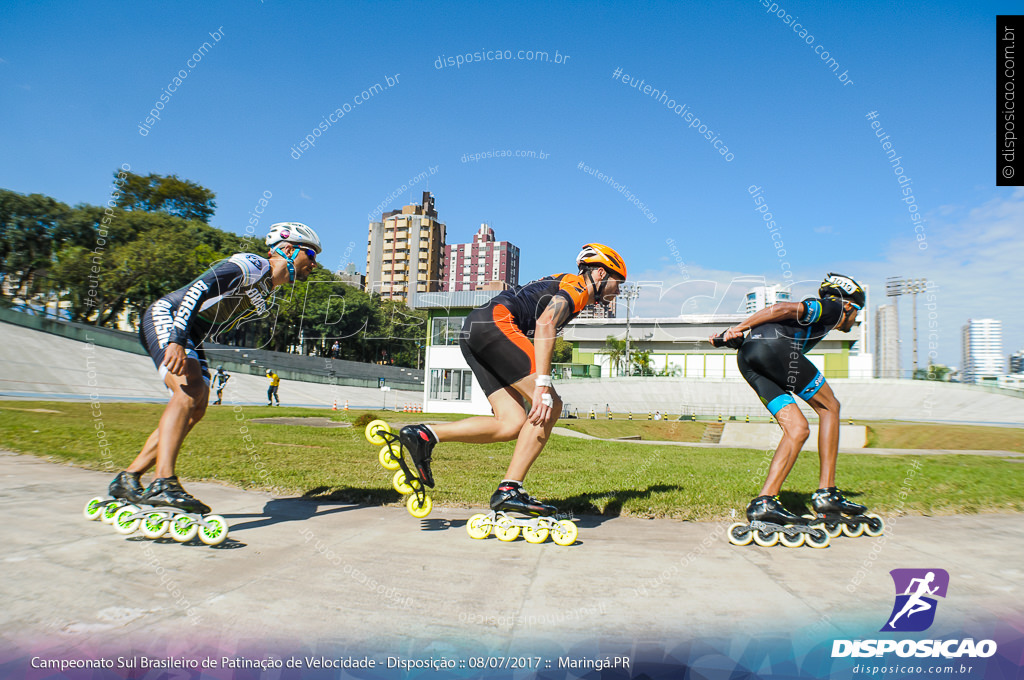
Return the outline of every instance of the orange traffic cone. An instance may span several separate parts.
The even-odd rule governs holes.
[[[347,411],[349,410],[349,404],[348,400],[345,400],[344,410]]]
[[[338,410],[337,406],[337,402],[336,398],[333,402],[332,406],[332,410],[336,411]]]

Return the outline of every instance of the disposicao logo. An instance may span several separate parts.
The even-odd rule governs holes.
[[[937,597],[946,598],[949,582],[949,573],[942,569],[895,569],[890,571],[896,591],[895,601],[891,612],[880,632],[919,632],[927,630],[934,622],[938,602]],[[996,653],[998,645],[992,640],[983,640],[976,642],[972,638],[936,640],[932,639],[912,640],[877,639],[869,640],[834,640],[831,657],[878,657],[895,652],[898,657],[990,657]]]

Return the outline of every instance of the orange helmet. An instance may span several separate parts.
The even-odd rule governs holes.
[[[623,258],[613,249],[605,245],[597,243],[590,243],[583,246],[576,259],[577,265],[581,268],[588,265],[605,267],[609,272],[620,277],[624,280],[627,278],[627,269]]]

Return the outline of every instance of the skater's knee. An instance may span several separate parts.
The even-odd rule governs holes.
[[[510,441],[517,438],[526,421],[526,416],[524,412],[523,414],[514,416],[508,416],[497,420],[497,430],[495,434],[498,441]]]
[[[801,445],[809,438],[810,432],[809,426],[806,421],[802,422],[789,424],[785,429],[785,436]]]

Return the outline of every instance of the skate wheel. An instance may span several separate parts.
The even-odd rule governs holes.
[[[184,543],[193,539],[198,534],[198,526],[193,519],[185,515],[177,515],[170,523],[168,534],[171,538],[178,542]]]
[[[793,548],[798,548],[804,545],[805,539],[805,534],[801,532],[793,535],[783,532],[779,534],[779,542],[786,547]]]
[[[160,513],[155,512],[147,514],[142,520],[140,528],[142,533],[146,538],[155,540],[163,537],[169,527],[170,521]]]
[[[105,498],[101,497],[96,497],[88,501],[83,510],[83,516],[88,520],[98,520],[103,511]]]
[[[868,521],[863,532],[870,537],[876,537],[882,535],[884,528],[884,522],[881,517],[875,514],[868,514],[864,516]]]
[[[109,524],[113,524],[115,516],[120,508],[124,506],[124,501],[115,500],[104,505],[100,514],[99,519],[104,523]]]
[[[485,539],[490,533],[492,526],[489,515],[479,513],[470,517],[466,525],[469,536],[474,539]]]
[[[399,469],[400,465],[397,458],[392,453],[390,444],[387,444],[380,449],[378,457],[380,463],[386,470],[395,470]]]
[[[806,534],[805,541],[806,546],[814,548],[827,548],[830,544],[830,536],[824,529],[818,528],[814,528]]]
[[[519,526],[515,525],[509,518],[505,520],[501,521],[492,528],[495,535],[500,541],[509,542],[513,541],[518,537],[520,530]]]
[[[366,438],[371,444],[378,445],[386,444],[387,440],[380,432],[384,432],[391,433],[392,431],[389,425],[383,420],[378,419],[370,422],[366,427],[364,433]]]
[[[539,544],[545,542],[550,534],[550,530],[545,527],[540,527],[526,526],[522,528],[522,536],[528,543],[535,544]]]
[[[139,508],[133,505],[124,505],[117,512],[112,523],[117,532],[124,535],[129,535],[138,529],[141,523],[141,518],[132,518],[132,516],[139,512]]]
[[[193,528],[197,528],[198,537],[202,543],[211,546],[219,545],[227,539],[229,531],[228,524],[224,518],[218,515],[209,515],[204,518],[206,525],[193,525]]]
[[[842,533],[849,537],[854,538],[859,537],[864,534],[865,528],[865,524],[857,524],[853,525],[844,523],[841,529]]]
[[[825,522],[820,524],[820,525],[826,532],[830,538],[836,538],[844,533],[844,526],[842,523],[832,522]]]
[[[736,522],[731,525],[728,530],[728,539],[731,544],[738,546],[745,546],[750,544],[754,539],[753,533],[750,529],[749,525],[741,522]]]
[[[574,544],[578,536],[578,528],[576,524],[568,519],[564,519],[557,522],[551,531],[551,538],[557,544],[563,546],[568,546]]]
[[[393,487],[397,492],[404,495],[413,493],[414,489],[408,481],[403,470],[398,470],[393,477],[392,481]]]
[[[421,503],[416,494],[411,494],[406,501],[406,507],[408,511],[413,517],[420,518],[426,517],[432,511],[432,501],[429,496],[424,495]]]
[[[759,529],[753,532],[753,539],[756,544],[762,547],[774,547],[779,541],[779,534],[774,531],[766,531],[762,529]]]

